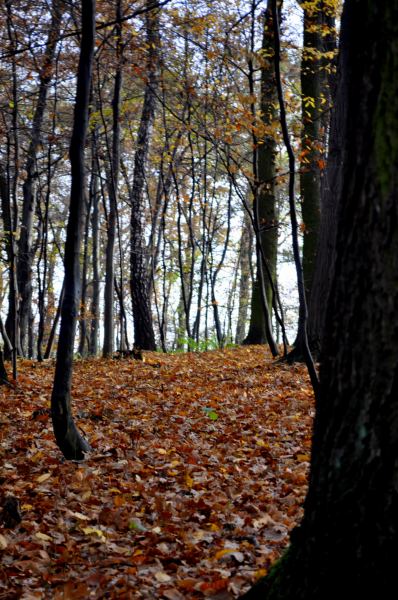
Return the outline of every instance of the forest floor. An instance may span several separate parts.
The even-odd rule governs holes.
[[[78,360],[75,364],[73,391],[75,420],[94,449],[85,462],[65,462],[54,442],[48,408],[55,364],[20,361],[16,388],[0,387],[0,475],[1,495],[19,498],[22,521],[12,529],[0,525],[0,600],[116,598],[182,600],[196,599],[233,600],[264,574],[286,546],[291,528],[300,521],[307,480],[314,401],[304,366],[278,364],[266,355],[263,347],[243,347],[224,351],[169,355],[146,353],[144,362],[129,359],[113,360]]]

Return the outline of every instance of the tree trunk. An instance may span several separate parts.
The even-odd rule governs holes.
[[[81,46],[77,78],[77,87],[73,129],[70,150],[71,172],[71,190],[69,216],[65,249],[65,267],[64,294],[61,313],[61,325],[57,353],[54,383],[51,401],[52,418],[55,437],[59,448],[67,459],[83,459],[85,452],[89,451],[90,447],[80,434],[73,420],[71,409],[71,385],[73,366],[73,352],[81,284],[80,279],[80,251],[85,202],[85,176],[84,153],[87,132],[90,89],[91,85],[95,30],[95,0],[82,0],[82,29]]]
[[[103,357],[110,357],[114,351],[114,279],[115,275],[114,260],[114,252],[116,233],[119,170],[120,166],[120,114],[121,96],[123,75],[122,70],[123,65],[122,40],[122,28],[121,24],[122,12],[122,1],[118,0],[116,6],[116,18],[115,37],[117,46],[116,51],[116,57],[117,63],[115,77],[114,92],[112,102],[113,121],[112,132],[112,140],[111,173],[109,189],[109,207],[107,229],[106,263],[105,276],[104,309],[104,332]]]
[[[314,431],[310,483],[302,526],[293,532],[290,549],[267,578],[245,595],[244,599],[279,600],[329,600],[339,598],[389,598],[396,586],[396,558],[398,550],[397,497],[398,479],[398,349],[397,326],[398,288],[397,284],[398,260],[398,0],[385,0],[365,5],[359,0],[346,0],[342,19],[340,60],[342,76],[337,99],[337,112],[345,115],[342,128],[344,144],[335,273],[328,304],[320,388]]]
[[[97,150],[96,137],[95,131],[93,132],[92,139],[92,157],[90,194],[91,198],[91,202],[93,207],[91,220],[92,230],[92,266],[93,282],[91,302],[91,317],[90,332],[89,355],[97,356],[98,350],[99,319],[100,319],[99,311],[100,305],[100,278],[99,255],[99,204],[100,196],[98,188],[98,181],[99,173],[97,169],[97,159],[96,154]]]
[[[341,181],[340,173],[343,141],[342,134],[345,116],[345,107],[341,103],[337,106],[332,106],[336,97],[337,81],[333,68],[331,68],[331,75],[327,77],[324,76],[322,88],[326,101],[326,109],[322,115],[323,127],[325,132],[329,129],[327,163],[322,179],[321,194],[321,216],[315,266],[308,306],[308,338],[311,350],[315,355],[320,356],[323,339],[327,300],[334,271],[336,234],[338,213],[338,207],[337,200],[340,196],[339,186]],[[324,24],[329,32],[322,40],[323,52],[336,51],[336,35],[334,25],[334,14],[324,13]],[[329,69],[334,66],[335,60],[328,60]],[[330,129],[328,125],[328,116],[330,112],[331,106]]]
[[[87,304],[88,300],[87,293],[88,282],[89,262],[88,254],[89,252],[89,233],[91,204],[91,197],[85,197],[85,218],[84,233],[83,250],[82,265],[81,288],[79,324],[79,332],[78,355],[83,356],[88,355],[86,350],[88,338],[87,331]]]
[[[249,296],[251,272],[250,267],[250,256],[252,251],[253,241],[253,237],[252,226],[246,210],[244,213],[244,220],[242,226],[242,232],[239,253],[239,266],[240,270],[239,289],[239,300],[237,324],[236,328],[235,343],[240,345],[243,341],[245,336],[245,330],[247,322],[248,309],[249,305]]]
[[[257,190],[254,200],[254,209],[257,213],[258,227],[262,253],[267,262],[270,274],[274,283],[276,278],[277,244],[278,238],[275,187],[276,168],[275,161],[277,147],[273,125],[277,117],[276,111],[277,101],[275,82],[275,70],[272,58],[274,50],[274,38],[272,20],[271,2],[268,0],[264,16],[263,42],[260,54],[261,68],[261,91],[260,106],[263,130],[263,134],[258,138],[258,146],[255,150],[257,165],[257,179],[255,183]],[[263,344],[267,341],[266,334],[266,317],[263,310],[262,287],[264,287],[267,304],[271,312],[273,296],[272,285],[266,273],[262,283],[261,278],[262,269],[258,264],[256,278],[252,291],[250,325],[244,344]],[[279,13],[283,3],[279,2]]]
[[[138,134],[134,165],[133,184],[130,197],[131,207],[130,233],[131,239],[131,257],[130,261],[131,273],[131,287],[135,345],[145,350],[155,350],[156,346],[152,319],[151,304],[149,294],[150,284],[146,267],[147,263],[145,256],[146,249],[145,240],[145,212],[143,199],[145,182],[146,165],[149,149],[150,135],[154,117],[157,85],[158,52],[159,40],[159,19],[157,9],[146,12],[146,19],[148,50],[148,61],[147,65],[148,81],[145,91],[142,114]],[[151,0],[147,0],[148,8],[151,4]]]
[[[311,287],[315,264],[320,217],[320,204],[321,182],[320,176],[321,112],[321,61],[320,57],[321,43],[322,8],[316,4],[311,6],[304,3],[303,38],[303,44],[301,66],[301,92],[302,114],[300,186],[303,227],[303,243],[302,258],[305,290],[308,300]]]
[[[19,312],[19,325],[21,340],[21,348],[24,355],[26,354],[29,319],[29,314],[32,302],[32,267],[34,255],[34,250],[32,242],[33,222],[36,206],[35,182],[38,176],[37,171],[36,158],[42,132],[42,126],[46,105],[48,89],[52,78],[53,66],[56,46],[59,38],[63,7],[63,0],[56,0],[52,5],[52,19],[46,45],[46,50],[42,67],[39,75],[40,83],[36,107],[34,114],[29,146],[25,166],[26,176],[23,186],[23,199],[21,229],[18,246],[18,256],[17,267],[18,289],[20,297]]]

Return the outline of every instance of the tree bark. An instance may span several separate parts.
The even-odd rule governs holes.
[[[328,306],[321,372],[321,385],[315,421],[310,481],[302,526],[292,533],[290,549],[267,578],[245,595],[244,599],[279,600],[331,600],[337,598],[389,598],[396,585],[396,558],[398,550],[397,498],[398,480],[398,345],[397,328],[398,288],[396,281],[398,268],[398,0],[385,0],[365,5],[359,0],[346,0],[342,19],[340,56],[342,76],[337,99],[337,111],[345,115],[343,126],[343,147],[336,265]]]
[[[260,105],[263,133],[257,138],[258,146],[255,150],[257,163],[256,192],[254,196],[254,209],[257,213],[259,236],[263,255],[267,262],[270,274],[274,283],[276,278],[277,245],[278,237],[275,186],[276,169],[275,160],[277,146],[273,126],[277,117],[276,111],[277,101],[274,62],[272,58],[274,51],[274,37],[272,19],[271,2],[268,0],[264,15],[263,36],[260,60],[261,68],[261,92]],[[248,334],[244,341],[245,344],[263,344],[267,342],[266,331],[266,319],[263,308],[262,287],[264,287],[267,305],[271,311],[273,296],[272,284],[267,273],[262,282],[261,277],[263,269],[258,264],[257,272],[252,291],[250,321]],[[283,2],[279,2],[278,8],[280,13]],[[260,261],[264,260],[260,255]]]
[[[155,350],[156,346],[149,293],[150,286],[145,255],[146,250],[145,237],[145,213],[143,200],[145,183],[146,165],[149,149],[150,136],[155,112],[157,81],[159,36],[159,22],[157,9],[146,12],[146,19],[148,50],[148,61],[147,65],[148,81],[145,91],[143,106],[138,134],[134,165],[133,184],[130,197],[131,207],[130,235],[131,243],[130,267],[132,303],[134,327],[134,344],[144,350]],[[152,0],[147,0],[149,9]]]
[[[123,75],[122,28],[121,24],[122,12],[122,1],[118,0],[116,6],[116,18],[117,24],[115,28],[116,38],[116,60],[117,62],[115,76],[114,91],[112,102],[113,121],[112,134],[111,179],[109,187],[109,207],[107,229],[106,263],[105,276],[104,309],[104,332],[103,357],[110,357],[114,351],[114,279],[115,275],[114,260],[114,253],[116,234],[116,229],[118,194],[118,188],[120,161],[120,112]]]
[[[253,245],[253,237],[252,226],[247,212],[245,210],[244,215],[239,253],[239,266],[240,270],[239,287],[239,299],[238,314],[235,339],[235,344],[241,344],[245,337],[245,331],[249,305],[250,275],[251,277],[250,262],[250,257]]]
[[[308,337],[310,348],[316,356],[320,355],[323,340],[326,309],[330,287],[334,272],[336,233],[337,229],[339,188],[341,181],[340,172],[342,156],[343,132],[345,117],[345,106],[340,102],[338,106],[334,105],[340,78],[340,73],[335,74],[335,59],[325,58],[324,62],[328,61],[328,67],[331,74],[324,75],[322,89],[326,100],[325,104],[326,108],[321,116],[324,130],[324,143],[326,143],[327,133],[329,130],[326,168],[323,173],[321,189],[321,214],[314,272],[308,306]],[[329,33],[322,39],[322,48],[324,52],[336,52],[336,36],[334,24],[334,13],[324,12],[324,23]],[[328,122],[328,116],[331,112],[329,128]]]
[[[95,0],[82,0],[82,32],[80,54],[77,78],[77,87],[73,129],[70,147],[71,175],[71,190],[69,216],[65,249],[65,267],[64,294],[61,312],[61,323],[51,403],[52,418],[55,437],[59,448],[67,459],[81,460],[90,449],[89,445],[80,434],[73,420],[71,409],[71,385],[73,366],[73,352],[81,284],[80,279],[80,252],[85,201],[85,176],[84,153],[87,132],[90,90],[92,75],[92,63],[95,33]]]
[[[321,128],[320,112],[321,94],[321,41],[322,7],[317,5],[309,6],[304,3],[303,8],[304,13],[303,24],[303,44],[301,66],[301,91],[302,113],[301,154],[300,188],[303,226],[303,267],[305,291],[308,300],[312,282],[315,264],[320,215],[320,202],[321,184],[319,163],[321,156],[320,150],[321,138],[320,132]]]

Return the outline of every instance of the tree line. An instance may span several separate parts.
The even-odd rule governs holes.
[[[196,349],[203,340],[221,347],[229,342],[269,343],[274,354],[279,353],[277,342],[286,338],[283,311],[277,280],[278,239],[289,230],[286,220],[287,157],[282,144],[272,56],[274,49],[271,3],[250,2],[232,7],[224,2],[182,4],[146,2],[133,9],[121,0],[112,4],[97,2],[85,159],[85,195],[82,216],[81,283],[77,350],[80,355],[111,355],[115,350],[128,351],[133,343],[145,350]],[[74,90],[82,29],[80,4],[56,0],[52,4],[36,2],[27,14],[22,3],[6,2],[1,12],[3,149],[0,162],[3,238],[2,333],[6,358],[19,356],[47,358],[54,352],[65,289],[61,284],[65,249],[70,179],[68,148],[73,126]],[[335,5],[331,3],[304,3],[304,45],[301,63],[297,52],[289,58],[290,42],[284,38],[281,59],[293,83],[286,85],[288,116],[292,123],[294,149],[299,155],[304,270],[308,295],[311,285],[319,218],[320,194],[335,49]],[[300,109],[304,126],[298,124]]]

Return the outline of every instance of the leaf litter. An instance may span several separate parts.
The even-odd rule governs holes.
[[[21,360],[18,386],[0,388],[0,478],[2,501],[11,495],[18,500],[23,521],[11,530],[0,523],[0,598],[23,598],[86,599],[115,598],[183,600],[196,599],[233,600],[261,578],[287,546],[290,530],[300,521],[307,482],[314,403],[304,366],[275,363],[261,347],[244,347],[221,351],[170,355],[145,353],[145,361],[92,359],[76,361],[73,380],[73,409],[77,425],[89,441],[94,451],[81,463],[64,461],[53,439],[49,407],[54,365]]]

